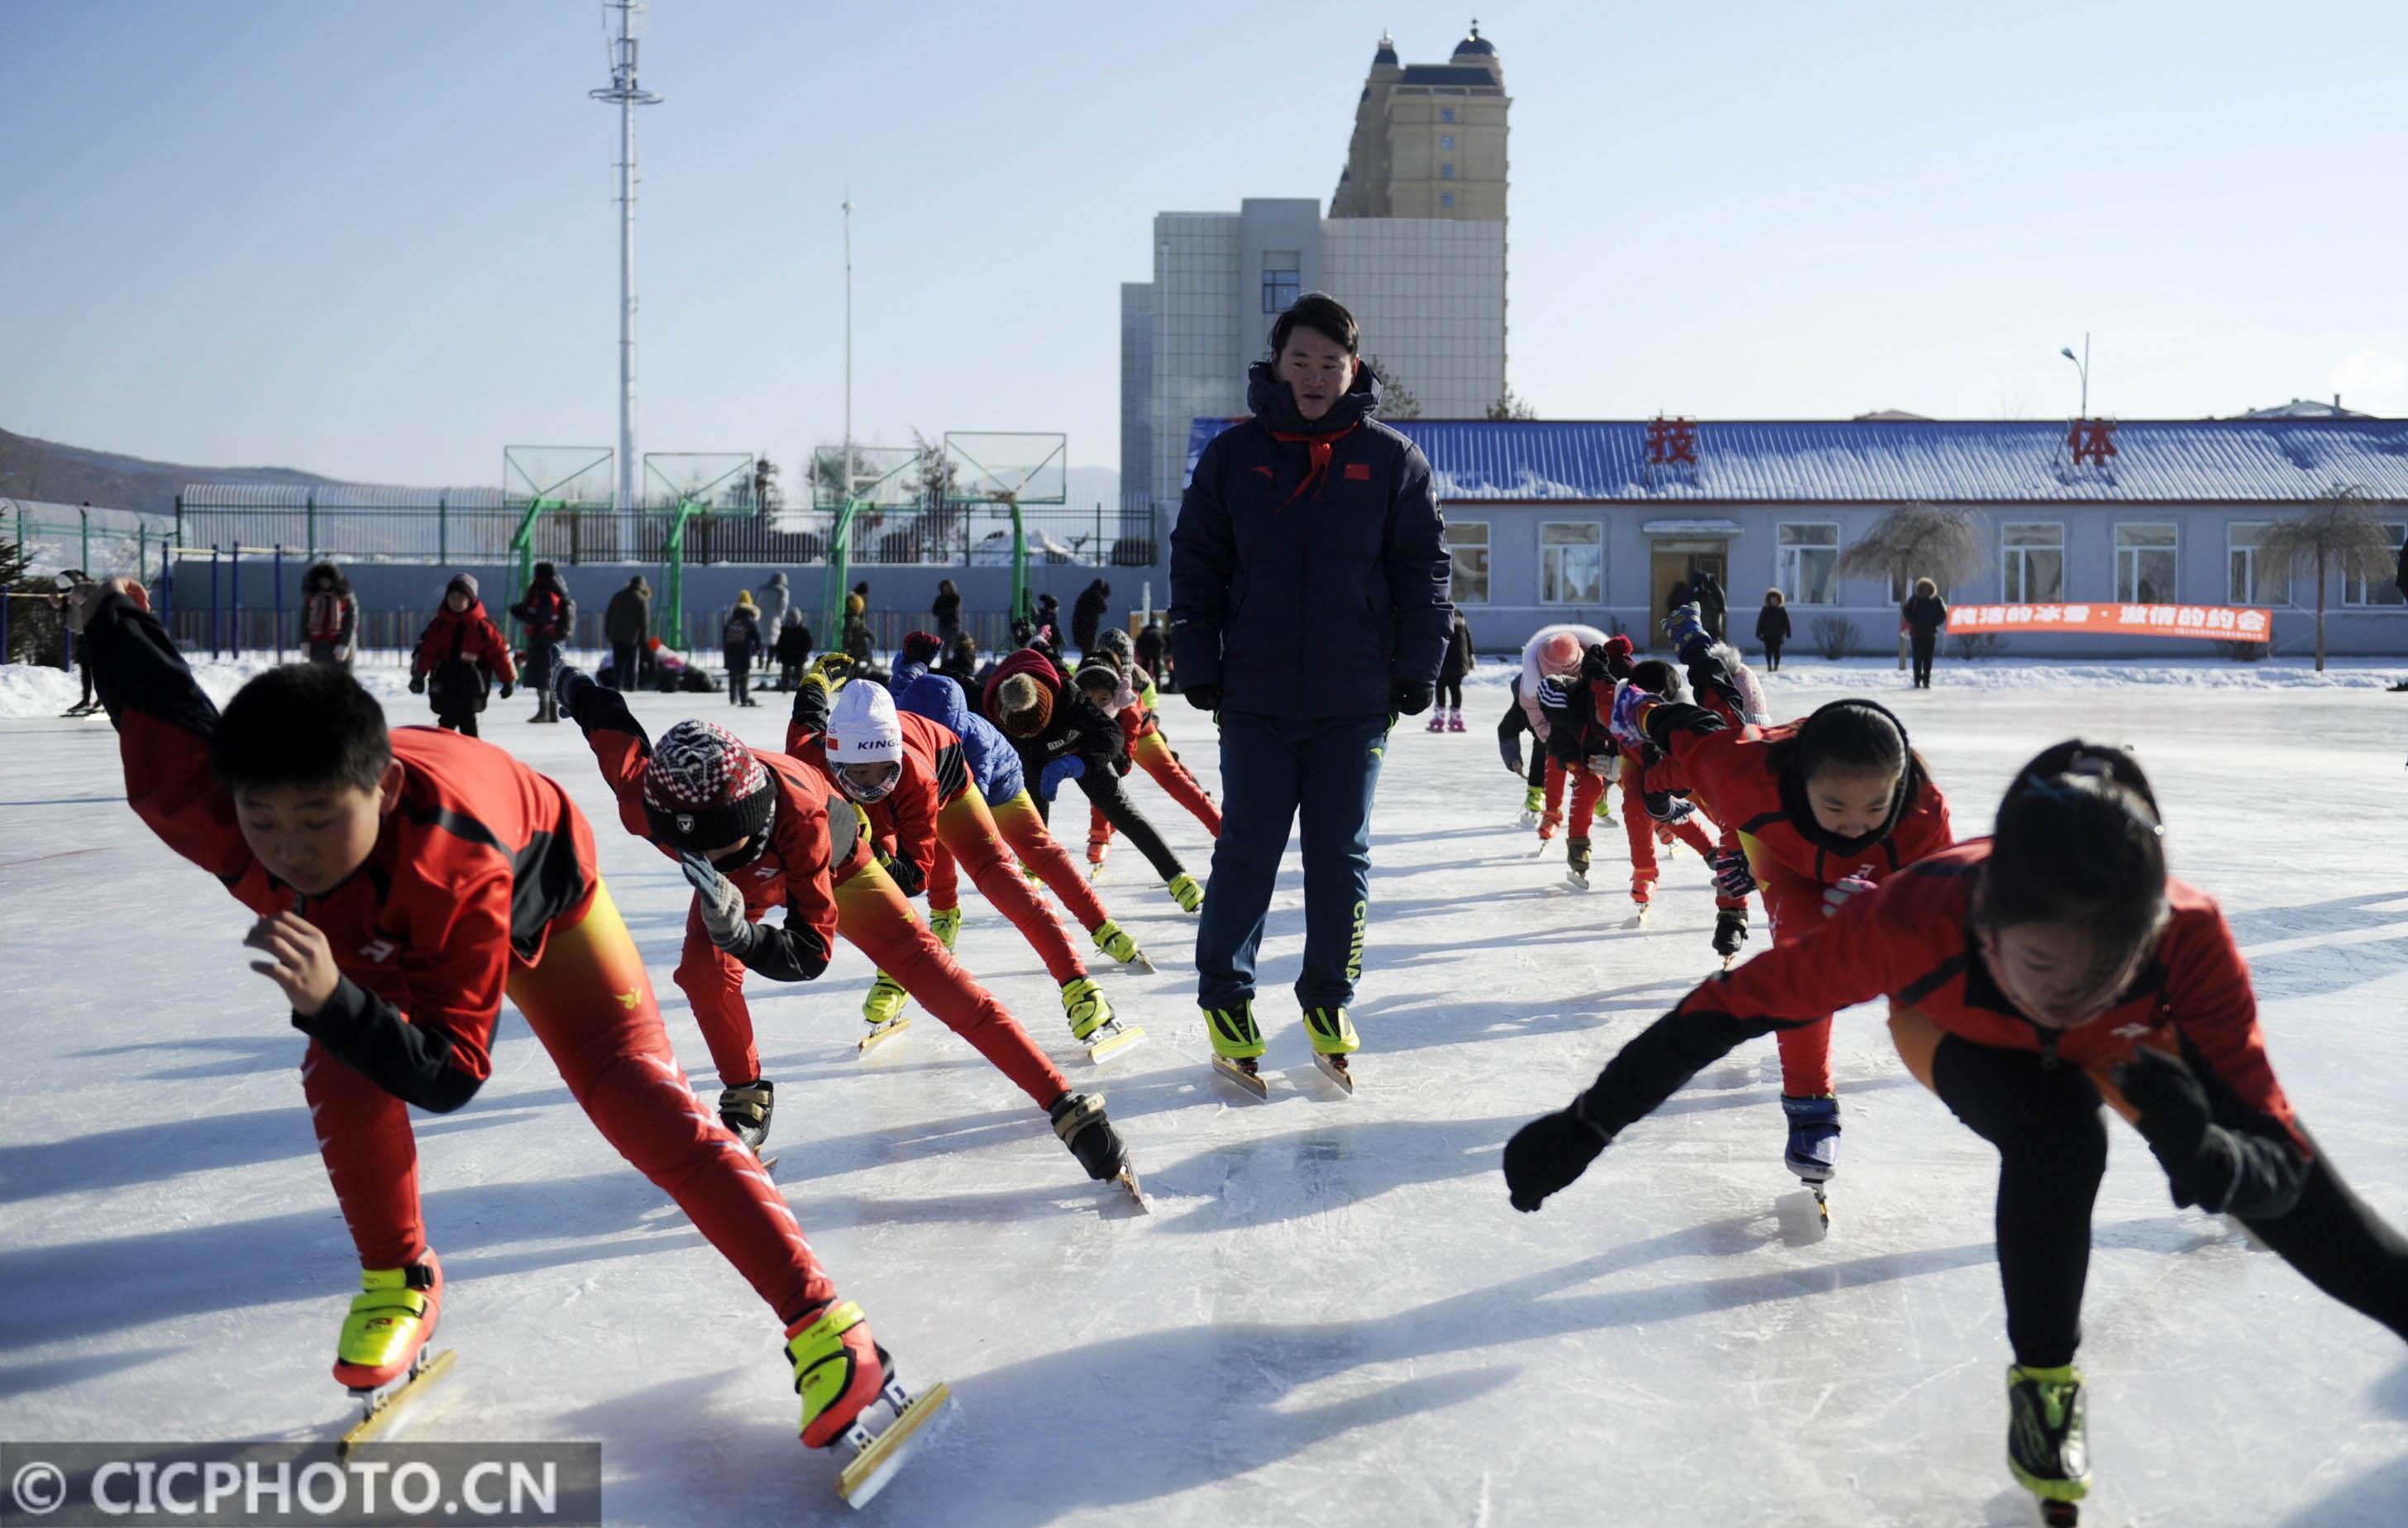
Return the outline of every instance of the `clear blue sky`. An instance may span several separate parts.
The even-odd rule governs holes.
[[[1519,4],[1480,7],[1512,92],[1511,382],[1550,417],[1830,417],[1891,407],[1952,417],[2054,417],[2072,410],[2077,378],[2057,350],[2095,331],[2093,407],[2129,417],[2221,415],[2304,394],[2408,415],[2408,115],[2399,110],[2408,7],[2396,4]],[[599,6],[592,1],[0,0],[0,427],[194,464],[274,464],[389,482],[494,482],[505,443],[615,439],[615,113],[583,93],[607,80]],[[1442,60],[1465,28],[1466,6],[803,5],[793,0],[655,0],[648,22],[641,124],[639,450],[764,449],[789,464],[840,432],[840,199],[855,198],[857,434],[894,442],[922,429],[1065,429],[1077,464],[1118,465],[1117,283],[1148,276],[1150,215],[1270,195],[1326,197],[1341,164],[1356,93],[1383,24],[1407,62]]]

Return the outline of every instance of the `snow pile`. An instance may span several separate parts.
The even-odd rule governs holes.
[[[80,680],[75,672],[50,666],[0,664],[0,719],[57,718],[81,697]],[[249,678],[275,664],[263,655],[237,659],[199,660],[191,664],[196,678],[212,700],[222,707]],[[363,686],[390,707],[397,699],[424,703],[408,694],[408,667],[399,665],[373,664],[354,670]]]

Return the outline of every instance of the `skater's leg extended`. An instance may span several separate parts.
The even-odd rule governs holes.
[[[2317,1154],[2312,1159],[2299,1200],[2289,1213],[2272,1220],[2245,1219],[2250,1231],[2324,1292],[2408,1338],[2408,1239],[2376,1214],[2340,1178],[2327,1156],[2311,1142]]]
[[[1604,787],[1604,779],[1584,765],[1572,770],[1570,820],[1569,836],[1585,839],[1590,836],[1596,809]]]
[[[864,864],[835,889],[839,934],[891,976],[920,1005],[966,1039],[1043,1108],[1069,1089],[1065,1078],[996,998],[968,977],[926,927],[919,923],[897,885],[873,862]]]
[[[1788,1097],[1815,1098],[1834,1092],[1829,1063],[1830,1020],[1827,1015],[1812,1024],[1779,1030],[1777,1036],[1783,1074],[1783,1093]],[[1772,923],[1772,941],[1776,947],[1794,944],[1819,926],[1823,919],[1822,888],[1796,878],[1776,876],[1762,888]]]
[[[1297,814],[1300,788],[1298,753],[1279,720],[1249,713],[1224,712],[1221,730],[1222,775],[1225,797],[1223,828],[1211,857],[1211,889],[1198,923],[1196,947],[1199,1005],[1206,1009],[1230,1008],[1251,1001],[1255,986],[1255,961],[1279,866]]]
[[[1306,915],[1306,939],[1296,993],[1304,1008],[1344,1009],[1352,1001],[1360,974],[1368,923],[1370,812],[1387,741],[1388,718],[1378,715],[1299,723],[1310,729],[1299,749],[1300,782],[1299,812]]]
[[[937,825],[941,847],[956,859],[979,890],[1025,936],[1042,960],[1055,983],[1068,983],[1086,978],[1085,965],[1053,911],[1015,869],[1000,837],[997,825],[974,788],[966,789],[939,810]]]
[[[1217,836],[1221,826],[1221,811],[1175,755],[1159,732],[1141,735],[1133,750],[1135,760],[1172,798],[1197,819],[1212,835]]]
[[[311,1041],[304,1055],[302,1078],[322,1160],[364,1269],[398,1268],[415,1261],[427,1250],[417,1184],[414,1138],[405,1103]]]
[[[1110,917],[1086,877],[1081,874],[1067,850],[1053,838],[1025,790],[990,810],[997,829],[1021,862],[1038,872],[1039,878],[1082,928],[1092,933]]]
[[[700,920],[698,907],[690,907],[681,956],[673,977],[677,986],[684,992],[724,1086],[734,1087],[755,1081],[761,1075],[753,1028],[742,992],[745,969],[741,963],[713,944]]]
[[[539,964],[511,977],[509,992],[552,1056],[569,1090],[613,1147],[675,1202],[789,1326],[834,1301],[837,1292],[780,1193],[742,1145],[694,1095],[675,1060],[638,952],[606,889],[598,887],[581,920],[569,927],[554,926]]]

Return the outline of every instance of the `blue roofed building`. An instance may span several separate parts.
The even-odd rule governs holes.
[[[1394,421],[1430,459],[1455,561],[1454,592],[1483,650],[1516,648],[1537,625],[1568,620],[1650,634],[1673,585],[1711,570],[1730,592],[1730,629],[1747,647],[1766,589],[1784,591],[1802,653],[1818,616],[1853,621],[1862,652],[1888,650],[1904,591],[1835,573],[1837,556],[1894,505],[1917,500],[1971,507],[1985,528],[1982,569],[1945,593],[1952,603],[2107,602],[2272,607],[2275,652],[2313,648],[2315,570],[2271,565],[2256,550],[2267,525],[2344,486],[2362,490],[2394,546],[2408,538],[2408,421],[2355,417],[2065,422],[1917,420],[1527,421],[1412,420]],[[2408,654],[2408,603],[2390,580],[2328,569],[2328,646],[2336,654]],[[2213,652],[2199,640],[2068,633],[2015,634],[2008,650],[2029,657]],[[1188,471],[1205,444],[1231,421],[1197,418],[1189,430]]]

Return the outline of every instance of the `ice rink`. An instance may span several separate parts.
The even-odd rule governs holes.
[[[1321,1084],[1287,992],[1302,935],[1298,870],[1283,872],[1264,954],[1269,1104],[1241,1101],[1209,1075],[1183,917],[1124,847],[1100,890],[1163,969],[1101,978],[1151,1043],[1096,1069],[1072,1044],[1042,966],[996,913],[969,894],[960,950],[1082,1087],[1102,1087],[1155,1201],[1139,1219],[1084,1178],[1027,1101],[932,1019],[865,1063],[853,1054],[868,964],[847,947],[817,983],[750,988],[767,1073],[778,1081],[777,1177],[813,1243],[915,1386],[949,1379],[955,1413],[861,1521],[926,1525],[1580,1524],[2025,1524],[2039,1517],[2003,1464],[2006,1350],[1989,1226],[1994,1156],[1902,1071],[1875,1010],[1842,1015],[1834,1044],[1846,1129],[1828,1238],[1779,1161],[1784,1132],[1769,1040],[1711,1069],[1535,1217],[1511,1211],[1497,1164],[1511,1130],[1570,1098],[1617,1047],[1713,966],[1704,867],[1671,857],[1654,927],[1627,934],[1620,830],[1599,828],[1595,892],[1565,891],[1560,856],[1535,863],[1491,735],[1505,692],[1493,663],[1470,690],[1466,735],[1396,732],[1380,795],[1356,1097]],[[106,721],[0,720],[0,954],[9,1062],[0,1082],[0,1435],[16,1441],[331,1437],[350,1411],[327,1367],[356,1264],[316,1153],[296,1076],[303,1040],[236,944],[250,916],[131,815]],[[491,1083],[459,1114],[418,1117],[427,1221],[450,1279],[439,1339],[461,1362],[402,1435],[415,1439],[600,1439],[612,1522],[839,1522],[834,1458],[802,1449],[776,1322],[665,1198],[604,1147],[515,1013],[504,1015]],[[2072,733],[2136,744],[2167,810],[2175,871],[2221,898],[2257,975],[2275,1067],[2343,1176],[2396,1224],[2408,1222],[2408,706],[2367,672],[2326,686],[2114,684],[2082,671],[2010,685],[1943,665],[1935,692],[1808,660],[1769,681],[1782,715],[1867,687],[1899,710],[1968,835],[1983,832],[2013,766]],[[2096,1482],[2085,1523],[2394,1528],[2408,1521],[2408,1351],[2214,1218],[2174,1208],[2146,1148],[2118,1124],[2097,1215],[2085,1347]],[[706,1101],[719,1083],[671,975],[690,892],[671,862],[622,832],[577,728],[529,726],[524,697],[494,704],[486,735],[564,781],[595,821],[606,874],[643,948],[679,1052]],[[752,713],[712,696],[638,698],[648,726],[698,714],[776,747],[783,696]],[[1201,829],[1140,776],[1135,796],[1200,876],[1210,855]],[[1209,721],[1166,696],[1165,725],[1208,785],[1217,783]]]

